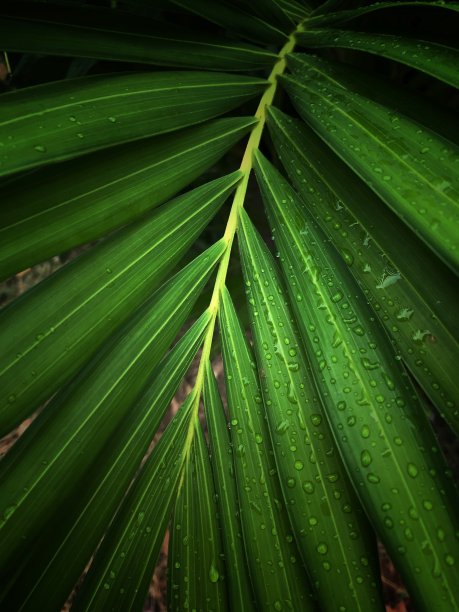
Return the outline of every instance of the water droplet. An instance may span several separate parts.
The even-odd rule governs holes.
[[[446,555],[445,556],[445,561],[448,566],[453,566],[455,562],[455,560],[453,556],[448,554]]]
[[[407,467],[407,471],[410,477],[411,476],[412,478],[416,478],[418,474],[418,470],[416,466],[412,463],[408,463]]]
[[[322,420],[322,418],[320,414],[312,414],[311,417],[311,421],[314,426],[318,426],[321,424]]]
[[[314,484],[310,481],[305,481],[302,486],[303,489],[306,493],[311,494],[314,492]]]
[[[376,475],[373,473],[369,473],[367,476],[367,480],[372,484],[377,484],[380,482],[380,478]]]
[[[10,403],[14,403],[16,399],[16,395],[14,394],[10,394],[8,397],[8,402]]]
[[[363,367],[368,370],[373,370],[378,368],[379,367],[379,363],[378,362],[372,363],[368,358],[364,357],[360,359],[361,360]]]
[[[276,433],[281,434],[285,434],[289,427],[289,422],[288,420],[284,420],[280,422],[279,422],[276,427]]]
[[[297,471],[301,471],[303,469],[304,465],[302,461],[298,460],[297,460],[294,465],[294,466]]]
[[[363,425],[360,432],[362,438],[367,439],[370,435],[370,430],[368,426],[367,425]]]
[[[212,583],[216,583],[218,581],[219,577],[219,573],[217,569],[214,564],[215,563],[212,563],[209,572],[209,578]]]
[[[331,298],[332,302],[338,303],[341,299],[343,299],[343,295],[341,291],[337,291]]]
[[[361,463],[363,467],[367,467],[371,464],[372,460],[371,454],[370,454],[368,450],[363,450],[361,453]]]
[[[341,249],[341,254],[345,262],[348,266],[351,266],[353,264],[354,260],[354,258],[350,251],[346,249]]]
[[[321,542],[317,547],[317,552],[320,554],[326,554],[328,551],[328,547],[326,543]]]
[[[108,116],[108,121],[112,123],[115,123],[117,121],[116,117],[110,116],[109,118]]]
[[[35,151],[43,153],[47,150],[45,146],[41,145],[36,145],[35,147],[34,145],[34,150],[37,150]]]

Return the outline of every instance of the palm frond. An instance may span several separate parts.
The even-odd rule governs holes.
[[[170,610],[382,610],[385,601],[378,560],[378,540],[384,544],[418,610],[452,612],[459,608],[457,488],[431,423],[442,419],[459,434],[457,283],[459,233],[457,167],[459,134],[454,116],[458,49],[451,34],[458,19],[459,3],[266,0],[160,0],[118,0],[105,7],[67,0],[17,0],[0,6],[0,38],[11,73],[0,96],[0,275],[3,279],[75,248],[85,251],[0,311],[0,434],[7,434],[35,411],[33,422],[0,462],[1,608],[59,611],[71,593],[71,610],[141,610],[161,547],[168,541],[168,604]],[[171,419],[167,408],[173,397],[186,397]]]

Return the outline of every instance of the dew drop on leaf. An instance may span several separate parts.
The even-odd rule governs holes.
[[[209,578],[212,583],[216,583],[218,581],[219,577],[219,573],[214,563],[212,562],[209,572]]]

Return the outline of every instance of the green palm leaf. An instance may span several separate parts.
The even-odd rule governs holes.
[[[188,315],[194,301],[207,280],[223,249],[223,245],[219,242],[201,255],[168,282],[142,306],[130,322],[111,339],[69,385],[58,393],[34,427],[1,465],[2,496],[8,508],[0,527],[4,534],[0,562],[13,568],[27,544],[27,539],[37,534],[46,521],[47,513],[75,484],[64,476],[71,469],[74,482],[79,482],[90,468],[138,395],[152,371],[158,364]],[[39,437],[33,433],[41,429]],[[21,446],[25,446],[28,451],[21,451]]]
[[[198,349],[211,316],[205,312],[152,373],[143,393],[136,401],[136,410],[133,417],[128,413],[110,438],[110,444],[105,446],[91,469],[91,478],[86,480],[84,490],[78,489],[72,497],[71,505],[67,504],[66,510],[58,509],[59,521],[53,522],[52,528],[43,529],[39,537],[40,544],[28,551],[2,594],[2,605],[7,608],[16,609],[30,606],[56,608],[62,607],[68,594],[84,570],[88,560],[98,544],[127,490],[172,398]],[[58,583],[54,580],[57,571],[60,576]]]
[[[9,183],[2,191],[2,198],[10,204],[0,210],[0,253],[1,257],[0,270],[2,278],[79,244],[99,238],[123,225],[140,217],[175,194],[210,167],[247,132],[253,121],[233,118],[226,118],[182,131],[172,136],[149,139],[82,157],[75,161],[44,169],[28,177],[26,188],[21,177]],[[99,167],[97,175],[90,171],[95,166]]]
[[[457,69],[459,58],[459,52],[451,47],[423,40],[408,39],[403,37],[387,34],[369,34],[362,32],[344,31],[329,29],[307,31],[298,35],[299,44],[309,47],[332,47],[345,48],[373,53],[408,65],[412,67],[423,71],[455,87],[459,87],[459,77]]]
[[[251,308],[252,328],[258,367],[262,370],[262,382],[268,423],[281,484],[288,511],[304,561],[310,571],[324,609],[335,609],[337,603],[345,608],[352,604],[355,609],[380,609],[380,601],[375,586],[377,578],[374,545],[364,516],[340,458],[311,378],[310,370],[283,294],[282,280],[276,271],[274,261],[253,228],[248,217],[243,212],[239,237],[248,299]],[[340,598],[339,602],[331,584],[337,588]]]
[[[284,503],[270,441],[269,431],[266,423],[260,383],[254,369],[252,356],[228,291],[224,287],[222,295],[222,308],[220,314],[224,362],[232,443],[234,451],[234,465],[243,535],[250,575],[257,601],[264,609],[281,610],[284,604],[292,609],[313,610],[310,598],[307,576],[302,566],[287,515],[283,511]],[[248,406],[256,406],[255,410],[249,410]]]
[[[455,431],[459,431],[458,415],[454,401],[459,395],[454,356],[458,351],[459,330],[455,313],[455,275],[432,258],[429,251],[353,173],[349,171],[310,129],[273,107],[269,116],[269,127],[278,151],[292,184],[307,204],[315,219],[340,252],[343,259],[371,302],[374,310],[397,346],[401,356],[427,395]],[[308,140],[308,153],[304,148],[303,143]],[[423,291],[428,283],[430,292]],[[386,227],[392,228],[389,237]],[[437,298],[442,295],[442,304]]]
[[[75,80],[71,79],[11,93],[2,97],[1,102],[0,140],[11,139],[15,146],[0,161],[0,175],[78,156],[98,149],[141,138],[176,130],[225,113],[261,91],[264,84],[257,79],[215,73],[163,72],[157,74],[99,75]],[[31,139],[30,135],[38,123],[38,129]]]
[[[168,581],[170,610],[181,610],[185,608],[223,611],[227,609],[227,596],[225,580],[226,569],[224,564],[220,534],[220,528],[217,521],[215,492],[207,447],[199,420],[194,423],[193,441],[189,450],[190,455],[183,478],[173,514],[172,520],[169,564]]]
[[[395,8],[416,7],[425,7],[437,9],[439,8],[459,12],[459,3],[455,2],[450,2],[446,3],[441,1],[410,1],[388,2],[378,2],[364,6],[347,10],[341,10],[337,12],[329,12],[323,15],[319,14],[313,17],[308,21],[308,25],[315,27],[323,25],[335,25],[345,23],[363,15],[370,14],[382,10]]]
[[[0,436],[5,457],[0,463],[0,603],[7,610],[142,610],[157,558],[168,542],[168,596],[170,609],[260,611],[265,612],[382,610],[385,604],[376,541],[382,541],[404,583],[395,585],[407,609],[453,612],[459,607],[457,493],[441,449],[455,468],[443,429],[459,432],[457,284],[459,234],[455,97],[458,84],[454,32],[459,3],[266,0],[112,0],[104,5],[72,0],[17,0],[0,6],[0,277],[0,300],[9,300],[0,313]],[[49,259],[62,268],[24,292]],[[174,417],[166,411],[171,406],[182,405]]]
[[[131,30],[124,15],[115,19],[112,11],[104,10],[95,12],[89,8],[65,6],[60,8],[43,4],[38,7],[27,7],[27,13],[17,2],[5,4],[0,11],[0,34],[3,48],[9,51],[16,51],[91,58],[168,66],[214,70],[247,71],[271,65],[276,56],[270,52],[241,42],[224,44],[216,37],[198,36],[189,31],[177,30],[173,25],[161,23],[136,22]]]
[[[405,373],[397,364],[392,348],[378,324],[373,323],[370,311],[340,256],[334,251],[293,192],[269,163],[260,154],[257,158],[257,176],[273,225],[282,266],[290,278],[289,293],[316,382],[338,445],[363,504],[392,556],[396,558],[414,597],[425,605],[435,606],[434,601],[442,601],[454,607],[458,605],[459,595],[451,568],[445,560],[448,555],[457,556],[454,532],[457,526],[444,500],[444,489],[450,486],[444,478],[446,468],[435,454],[438,450],[413,388],[409,386]],[[379,486],[386,474],[391,474],[391,489]],[[439,539],[436,529],[439,523],[449,536]],[[430,553],[427,558],[422,551],[427,549]],[[413,566],[418,568],[414,574],[411,570]]]
[[[457,205],[459,190],[453,169],[459,154],[456,146],[427,129],[359,95],[346,90],[305,55],[291,57],[291,64],[296,73],[294,77],[282,77],[284,85],[301,115],[331,148],[433,249],[454,269],[459,263],[457,226],[459,222]]]

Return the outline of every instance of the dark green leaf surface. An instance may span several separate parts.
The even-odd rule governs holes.
[[[319,30],[309,30],[298,34],[297,38],[300,45],[315,48],[322,47],[345,48],[362,51],[391,59],[402,63],[422,71],[455,87],[459,87],[459,72],[457,68],[459,61],[459,51],[451,47],[424,40],[419,40],[387,34],[378,34],[330,29],[323,29]]]
[[[289,281],[288,290],[312,368],[313,373],[344,461],[369,516],[395,562],[420,610],[431,610],[439,605],[446,610],[458,608],[459,594],[454,565],[459,549],[457,538],[457,516],[453,510],[458,501],[457,493],[445,477],[446,466],[440,457],[432,432],[414,391],[396,358],[393,349],[378,322],[373,320],[371,310],[339,254],[329,243],[292,190],[270,163],[258,153],[256,170],[264,201],[269,211],[284,272]]]
[[[236,8],[229,3],[223,2],[216,3],[212,0],[173,0],[174,3],[215,23],[255,42],[274,43],[282,44],[286,38],[285,34],[277,28],[271,25],[262,19],[253,16]]]
[[[85,486],[72,491],[70,498],[65,501],[65,512],[58,503],[53,513],[54,517],[42,531],[36,546],[29,548],[15,571],[15,575],[9,587],[3,586],[1,604],[6,609],[47,609],[60,609],[80,576],[132,481],[170,402],[198,349],[211,315],[206,311],[154,371],[144,393],[136,402],[135,411],[129,412],[111,436],[108,444],[103,447],[85,480]],[[58,403],[47,409],[42,418],[51,419],[53,409],[59,409]],[[54,580],[57,572],[59,581]]]
[[[253,120],[228,118],[184,130],[174,135],[158,137],[120,146],[107,151],[93,153],[82,158],[38,171],[10,183],[0,192],[2,200],[9,205],[0,208],[0,278],[4,278],[33,264],[78,245],[98,238],[135,219],[171,197],[211,166],[251,128]]]
[[[242,211],[238,235],[249,304],[251,311],[251,324],[258,367],[263,372],[262,385],[268,423],[285,503],[302,556],[310,574],[323,610],[336,610],[337,606],[355,610],[380,610],[382,606],[377,585],[379,578],[377,569],[375,545],[369,527],[340,457],[311,377],[311,373],[285,297],[281,279],[271,255],[257,234],[246,213]]]
[[[216,73],[192,72],[160,72],[156,73],[98,75],[76,79],[71,79],[10,92],[0,97],[0,140],[3,144],[0,156],[0,176],[6,174],[70,158],[125,142],[176,130],[214,117],[233,109],[263,90],[265,84],[260,79]]]
[[[242,10],[249,11],[265,21],[273,25],[277,25],[279,29],[287,34],[297,22],[290,17],[287,9],[293,9],[299,12],[304,18],[305,14],[303,6],[294,1],[282,2],[278,0],[254,0],[248,4],[245,0],[237,0],[232,4],[237,4]]]
[[[459,11],[459,3],[439,1],[415,1],[411,2],[400,1],[398,2],[376,2],[367,6],[363,6],[356,8],[347,10],[343,10],[313,17],[308,22],[308,27],[327,26],[345,23],[360,16],[373,13],[382,10],[395,8],[414,7],[425,7],[440,8],[455,11]]]
[[[236,173],[207,184],[178,198],[144,221],[125,229],[78,258],[25,294],[0,313],[0,323],[2,352],[0,356],[1,416],[1,431],[5,433],[22,420],[55,391],[85,363],[98,347],[152,292],[183,255],[233,189],[240,176]]]
[[[362,96],[346,90],[314,63],[310,64],[307,56],[302,54],[289,58],[290,64],[295,71],[295,78],[281,77],[282,81],[300,115],[345,162],[453,269],[459,269],[459,236],[457,230],[459,222],[459,184],[455,170],[459,152],[456,146],[427,129],[397,113]]]
[[[226,418],[216,382],[210,363],[206,366],[204,392],[204,401],[206,421],[208,427],[211,452],[211,463],[217,500],[218,512],[222,526],[221,533],[225,563],[225,579],[227,586],[229,610],[242,610],[247,612],[256,610],[252,586],[250,580],[243,541],[238,498],[234,471],[233,454]]]
[[[110,528],[96,556],[73,608],[76,612],[94,610],[119,610],[136,612],[142,609],[170,516],[186,457],[184,450],[189,433],[190,423],[196,398],[193,392],[187,399],[163,434],[150,457],[146,462]]]
[[[316,608],[310,599],[308,579],[299,554],[283,500],[270,440],[256,367],[228,291],[224,287],[221,298],[221,307],[219,313],[232,443],[234,454],[234,465],[243,535],[250,575],[256,597],[257,609],[277,611],[283,609],[284,604],[287,609],[307,611]]]
[[[39,436],[34,436],[33,429],[23,442],[22,446],[15,449],[1,465],[3,519],[0,523],[2,542],[0,565],[3,571],[14,568],[27,546],[28,539],[37,536],[46,523],[48,515],[55,505],[80,484],[117,427],[126,416],[164,354],[186,319],[192,306],[224,249],[221,241],[203,253],[168,282],[144,304],[125,326],[102,348],[72,382],[57,394],[48,408],[54,418],[45,421]],[[65,478],[68,473],[72,473],[72,479]]]
[[[223,559],[220,529],[217,519],[217,510],[214,486],[207,447],[199,420],[195,418],[193,429],[193,438],[172,519],[170,531],[168,585],[168,608],[171,612],[185,609],[223,611],[228,610],[225,574],[226,570]]]
[[[456,315],[456,280],[454,274],[439,261],[432,257],[430,252],[353,172],[346,167],[307,126],[273,108],[269,114],[269,127],[277,150],[292,184],[308,206],[310,212],[339,251],[350,270],[359,283],[377,315],[396,344],[397,350],[428,396],[453,429],[459,432],[457,405],[459,387],[455,357],[458,353],[459,324]]]
[[[420,96],[415,92],[395,84],[389,79],[371,70],[366,70],[342,62],[326,60],[315,55],[309,55],[309,64],[315,66],[325,73],[332,79],[346,89],[353,91],[413,120],[457,144],[459,143],[459,124],[456,125],[456,112]]]
[[[217,38],[210,38],[204,35],[196,36],[190,34],[183,36],[173,32],[169,33],[170,28],[163,25],[162,31],[157,27],[150,33],[127,30],[121,26],[110,27],[106,22],[92,25],[92,14],[88,13],[80,23],[74,23],[73,14],[69,15],[67,10],[62,18],[55,19],[51,13],[42,20],[39,15],[29,17],[20,13],[16,7],[15,11],[0,9],[0,35],[3,49],[8,51],[81,57],[196,69],[214,70],[245,71],[255,70],[272,64],[276,56],[268,51],[243,43],[223,42]],[[77,11],[81,14],[82,10],[79,6]]]

